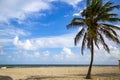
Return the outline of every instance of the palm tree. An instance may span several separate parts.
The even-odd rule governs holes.
[[[103,4],[103,1],[101,0],[87,0],[86,3],[86,9],[84,9],[82,13],[81,12],[82,17],[73,18],[73,19],[70,24],[67,25],[68,30],[70,28],[82,27],[80,28],[82,28],[77,34],[75,37],[74,42],[76,46],[79,42],[81,38],[82,39],[81,52],[83,55],[83,51],[85,47],[88,47],[89,51],[90,49],[91,55],[91,59],[87,75],[86,74],[86,79],[90,79],[91,77],[91,71],[93,63],[94,53],[94,44],[99,50],[99,43],[101,43],[106,51],[107,51],[109,54],[110,50],[104,39],[106,37],[107,38],[112,41],[118,43],[116,44],[120,44],[120,41],[118,36],[119,36],[116,32],[115,30],[120,30],[120,27],[117,26],[110,23],[120,21],[120,18],[118,18],[118,14],[114,13],[113,12],[114,9],[119,9],[120,7],[120,5],[113,5],[114,3],[110,1],[107,2]],[[105,37],[104,36],[102,35],[105,35]]]

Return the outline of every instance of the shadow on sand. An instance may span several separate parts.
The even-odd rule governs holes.
[[[120,73],[102,73],[98,74],[92,74],[92,76],[96,76],[107,77],[111,77],[109,76],[114,77],[120,77]],[[86,76],[86,74],[71,74],[68,76]]]
[[[13,80],[11,77],[7,76],[0,76],[0,80]]]
[[[120,77],[120,73],[103,73],[101,74],[95,74],[92,76],[96,76],[105,77]]]
[[[31,76],[25,79],[18,79],[21,80],[42,80],[47,79],[52,80],[56,78],[65,78],[65,76]]]
[[[111,78],[115,78],[115,80],[120,80],[120,73],[101,73],[97,74],[92,74],[92,76],[101,78],[102,77]],[[69,75],[67,76],[83,76],[85,79],[86,74],[71,74]]]
[[[70,75],[67,74],[63,76],[38,76],[40,75],[36,76],[29,76],[28,78],[24,79],[18,79],[21,80],[53,80],[60,79],[60,80],[64,78],[75,78],[81,76],[84,80],[86,75],[87,74],[68,74]],[[95,74],[91,75],[93,76],[101,78],[99,77],[105,77],[109,79],[110,77],[115,78],[118,80],[120,80],[120,74],[114,73],[103,73],[99,74]]]

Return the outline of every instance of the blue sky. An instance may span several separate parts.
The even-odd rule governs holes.
[[[85,49],[85,54],[81,56],[80,50],[81,40],[79,45],[78,46],[74,46],[74,39],[75,35],[80,29],[81,28],[66,30],[66,25],[71,21],[73,17],[80,16],[80,11],[85,8],[85,0],[1,0],[0,3],[0,11],[1,9],[0,18],[0,64],[89,64],[90,59],[90,55],[89,50]],[[95,49],[94,64],[118,64],[118,59],[120,59],[120,45],[116,45],[107,40],[107,42],[111,50],[110,54],[106,53],[103,48],[100,44],[101,49],[99,51],[96,47]],[[120,0],[111,0],[115,2],[115,4],[120,4]],[[120,23],[115,23],[115,25],[120,25]],[[115,12],[119,13],[120,12],[115,10]],[[118,34],[120,34],[119,31]]]

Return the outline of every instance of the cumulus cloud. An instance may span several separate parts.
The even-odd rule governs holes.
[[[27,63],[31,62],[32,64],[32,62],[35,63],[33,62],[40,63],[38,62],[42,63],[46,62],[47,63],[58,63],[65,64],[63,63],[72,64],[89,64],[90,62],[90,51],[89,53],[87,49],[82,57],[82,55],[81,55],[79,51],[81,50],[76,51],[76,50],[77,49],[68,47],[58,48],[62,50],[58,51],[57,52],[57,53],[52,50],[49,49],[48,51],[46,47],[45,50],[47,51],[41,51],[35,50],[31,51],[27,51],[28,49],[23,47],[24,49],[25,50],[19,49],[18,48],[17,53],[16,51],[14,52],[10,55],[11,54],[6,54],[6,59],[8,56],[8,60],[9,58],[10,60],[14,58],[14,62],[16,59],[19,63],[19,60],[24,60],[21,62],[25,63],[23,62],[28,61]],[[120,49],[120,48],[114,47],[110,47],[111,51],[111,53],[109,54],[102,49],[104,48],[99,49],[101,50],[96,50],[95,48],[94,64],[103,64],[107,65],[107,64],[111,65],[112,64],[116,64],[114,65],[118,64],[118,60],[120,59],[120,53],[119,55]],[[18,41],[20,40],[16,38],[16,41]],[[19,41],[18,44],[20,44]],[[26,44],[25,42],[24,44]],[[51,53],[53,54],[50,54]],[[12,57],[9,57],[10,56]]]
[[[64,56],[68,58],[73,56],[74,55],[71,50],[71,49],[64,47],[61,53],[61,54],[66,55]]]
[[[55,55],[54,56],[55,60],[59,62],[66,62],[64,63],[68,62],[72,62],[70,63],[75,62],[79,61],[79,59],[77,55],[78,54],[73,53],[71,49],[66,47],[64,47],[60,53]]]
[[[14,42],[13,42],[16,47],[24,50],[34,50],[32,51],[36,50],[35,51],[40,49],[43,48],[63,48],[62,51],[57,54],[54,54],[52,55],[55,60],[56,58],[56,61],[63,61],[65,60],[66,62],[70,62],[70,61],[78,63],[79,62],[84,64],[85,63],[89,64],[90,56],[90,52],[89,52],[85,50],[85,52],[83,56],[82,56],[79,51],[79,55],[78,53],[73,53],[71,48],[75,48],[74,44],[73,43],[73,35],[69,34],[69,35],[56,36],[52,37],[40,38],[25,40],[20,40],[19,37],[15,37],[14,40]],[[111,53],[109,54],[105,51],[102,45],[100,45],[100,50],[98,50],[95,46],[95,52],[94,63],[97,64],[117,64],[117,60],[119,60],[120,58],[120,47],[118,46],[119,47],[115,46],[114,47],[110,45],[112,44],[110,43],[108,43],[109,48],[110,46]],[[48,50],[42,53],[45,56],[43,57],[48,56],[50,56],[51,55],[49,51]],[[76,48],[78,48],[77,46]]]
[[[19,40],[19,37],[17,36],[13,39],[13,43],[16,47],[27,50],[36,50],[40,48],[54,48],[69,47],[74,47],[73,41],[73,37],[71,34],[69,35],[56,36],[52,37],[40,38],[24,40],[24,41]]]
[[[28,50],[35,50],[36,48],[31,44],[30,40],[25,40],[24,42],[20,41],[18,36],[16,36],[13,41],[13,44],[17,47],[21,49]]]
[[[13,38],[13,37],[18,36],[27,36],[31,34],[31,33],[25,30],[12,26],[8,25],[0,24],[0,45],[4,46],[5,47],[7,45],[11,45]]]
[[[37,44],[38,46],[42,48],[48,48],[46,47],[51,48],[64,47],[64,46],[69,47],[73,47],[74,46],[73,43],[73,37],[71,36],[66,36],[62,35],[64,36],[56,36],[52,37],[40,38],[32,40],[32,42],[38,43]]]

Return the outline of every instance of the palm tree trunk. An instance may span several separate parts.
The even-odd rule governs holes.
[[[93,40],[91,40],[91,49],[90,47],[91,55],[91,61],[89,67],[88,72],[86,76],[86,79],[91,79],[91,72],[93,63],[94,53],[94,49]]]

